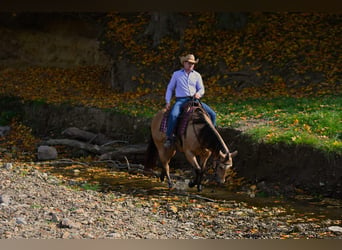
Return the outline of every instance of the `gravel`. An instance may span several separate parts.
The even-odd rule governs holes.
[[[324,219],[320,220],[313,218],[288,213],[281,207],[253,207],[243,202],[229,201],[208,201],[188,195],[180,190],[174,194],[166,193],[155,195],[138,196],[132,194],[116,192],[103,193],[90,190],[79,190],[63,184],[61,180],[52,175],[38,171],[34,166],[18,166],[6,163],[0,165],[0,239],[136,239],[275,239],[298,238],[342,239],[341,220]]]

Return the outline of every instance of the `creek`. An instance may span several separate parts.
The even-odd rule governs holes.
[[[229,183],[221,186],[211,183],[207,183],[204,187],[202,192],[198,193],[196,188],[188,188],[187,183],[191,176],[190,171],[175,170],[170,172],[175,182],[175,188],[171,190],[167,188],[167,184],[160,182],[159,178],[145,175],[136,171],[117,170],[103,166],[86,166],[77,165],[63,166],[40,165],[40,170],[44,172],[48,172],[64,180],[67,185],[78,187],[85,189],[93,189],[102,192],[106,192],[117,191],[138,196],[155,197],[168,195],[175,196],[179,195],[191,197],[195,199],[202,199],[209,202],[211,201],[221,202],[234,201],[238,203],[242,202],[251,207],[257,207],[261,209],[265,207],[275,207],[285,209],[287,214],[295,215],[299,217],[307,217],[314,218],[318,221],[323,219],[342,220],[342,201],[338,199],[310,196],[312,195],[297,195],[293,197],[271,196],[265,196],[257,192],[252,196],[248,190],[243,191],[243,188],[238,190],[232,190]]]

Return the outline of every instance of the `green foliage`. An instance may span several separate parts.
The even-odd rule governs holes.
[[[342,100],[342,96],[329,96],[325,97],[295,98],[285,97],[267,100],[261,99],[252,99],[229,104],[229,112],[224,112],[227,106],[219,105],[216,106],[219,113],[219,124],[223,126],[241,127],[257,141],[261,141],[269,143],[306,144],[327,151],[333,151],[342,153],[342,143],[341,139],[342,123],[342,111],[341,106]]]
[[[0,126],[9,125],[12,120],[16,118],[16,119],[20,119],[21,113],[22,115],[22,110],[20,105],[17,104],[20,103],[20,98],[17,97],[13,95],[0,95]]]
[[[85,190],[99,191],[101,188],[100,184],[96,183],[93,184],[89,183],[85,183],[80,186],[80,187]]]
[[[16,112],[12,111],[3,111],[1,112],[0,113],[0,126],[3,125],[8,125],[11,121],[14,118],[18,116],[18,114]]]

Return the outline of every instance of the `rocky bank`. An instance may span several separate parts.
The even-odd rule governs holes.
[[[342,239],[342,221],[325,218],[318,219],[307,215],[301,215],[294,213],[289,213],[282,206],[270,207],[255,207],[243,202],[214,200],[208,201],[197,196],[192,196],[186,193],[180,185],[175,191],[161,189],[160,193],[152,195],[136,195],[132,193],[111,192],[103,193],[90,190],[78,190],[54,176],[38,171],[35,167],[28,165],[16,165],[0,162],[0,239],[137,239],[285,239],[289,238]]]

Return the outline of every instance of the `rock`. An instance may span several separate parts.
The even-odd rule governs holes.
[[[48,146],[39,146],[38,149],[38,160],[52,160],[56,159],[58,154],[56,149],[54,147]]]
[[[176,189],[182,191],[182,190],[186,190],[188,187],[189,181],[191,181],[187,179],[184,181],[177,181],[174,187]]]
[[[93,239],[96,237],[90,233],[87,233],[87,232],[83,234],[83,237],[87,239]]]
[[[59,227],[62,228],[70,228],[70,229],[74,228],[78,229],[76,228],[80,228],[80,224],[76,222],[76,223],[71,221],[70,219],[66,218],[64,218],[61,222],[60,220]]]
[[[74,175],[79,175],[81,171],[78,169],[74,169],[73,171]]]
[[[16,218],[16,223],[20,225],[24,225],[28,223],[26,222],[25,218],[21,217],[17,217],[19,218]]]
[[[338,226],[330,226],[328,229],[331,231],[335,232],[339,232],[342,233],[342,227]]]
[[[2,137],[6,135],[10,130],[10,127],[8,126],[0,126],[0,137]]]
[[[8,195],[4,194],[0,194],[0,205],[8,205],[10,201],[10,197]]]
[[[66,231],[65,233],[64,231],[61,237],[63,239],[68,239],[70,237],[70,233]]]
[[[13,164],[11,163],[4,163],[3,166],[3,168],[7,168],[5,169],[10,170],[13,168]]]
[[[58,222],[59,220],[59,218],[57,214],[52,212],[49,213],[49,214],[51,217],[51,221],[54,222]]]
[[[109,234],[108,233],[107,237],[116,239],[120,239],[122,237],[120,233],[114,232]]]
[[[300,224],[297,225],[296,225],[292,228],[292,232],[297,232],[295,233],[301,232],[305,232],[306,229],[305,226],[304,226]]]

